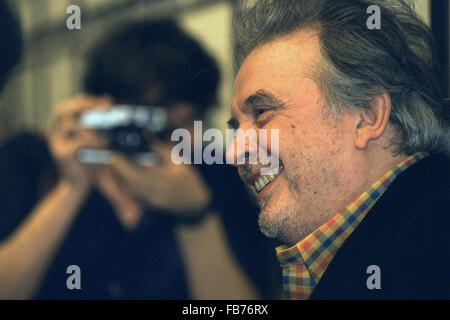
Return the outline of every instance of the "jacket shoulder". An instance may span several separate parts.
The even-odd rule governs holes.
[[[450,291],[448,287],[450,264],[448,252],[450,247],[449,235],[450,191],[450,163],[445,156],[431,155],[412,166],[397,177],[344,244],[333,259],[313,293],[312,298],[373,299],[411,299],[450,298]],[[381,289],[367,289],[367,279],[371,276],[366,272],[370,265],[380,266],[381,276]]]

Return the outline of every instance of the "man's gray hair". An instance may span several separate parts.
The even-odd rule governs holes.
[[[440,69],[435,52],[433,38],[429,29],[418,17],[408,1],[400,0],[258,0],[249,2],[243,0],[233,19],[235,43],[234,52],[238,67],[252,50],[260,46],[281,37],[303,29],[317,30],[321,45],[321,56],[313,77],[324,96],[325,104],[333,115],[338,117],[343,108],[369,108],[369,102],[376,96],[385,92],[389,93],[392,103],[390,121],[399,133],[399,137],[393,141],[396,153],[411,154],[418,151],[426,151],[450,154],[450,117],[449,106],[444,103],[444,90],[438,80]],[[381,29],[367,29],[366,20],[370,15],[366,11],[370,5],[379,5],[381,12]]]

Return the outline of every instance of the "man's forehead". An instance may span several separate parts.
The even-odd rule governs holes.
[[[241,105],[248,96],[259,90],[264,89],[283,90],[283,85],[290,81],[295,81],[296,78],[303,78],[310,72],[311,68],[319,58],[320,54],[320,46],[317,32],[312,30],[303,30],[267,43],[253,50],[247,57],[242,64],[236,78],[234,90],[233,105]]]

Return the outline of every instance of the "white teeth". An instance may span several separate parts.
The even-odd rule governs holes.
[[[260,181],[258,178],[254,183],[255,188],[258,192],[261,188]]]
[[[258,193],[267,185],[276,178],[280,171],[278,168],[272,170],[271,173],[272,174],[261,176],[255,180],[254,185],[255,188]]]
[[[280,169],[278,168],[274,168],[269,171],[263,172],[266,173],[264,174],[268,176],[272,175],[276,175],[275,176],[279,174]]]

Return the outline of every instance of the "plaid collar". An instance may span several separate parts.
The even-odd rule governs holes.
[[[419,152],[410,156],[398,164],[379,179],[368,189],[347,206],[344,210],[333,217],[305,238],[296,244],[290,247],[284,245],[276,248],[277,257],[282,267],[283,283],[283,290],[286,298],[299,299],[308,299],[316,285],[319,281],[338,250],[363,219],[372,207],[398,175],[415,163],[429,155],[424,152]]]

